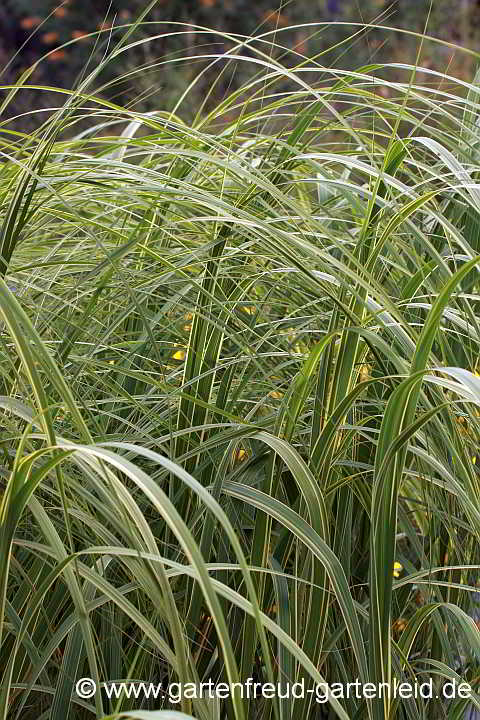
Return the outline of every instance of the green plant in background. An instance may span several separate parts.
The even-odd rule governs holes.
[[[283,45],[305,57],[324,52],[322,65],[346,70],[373,62],[388,63],[390,79],[402,80],[402,71],[393,66],[415,55],[416,33],[422,33],[427,23],[429,34],[446,42],[427,45],[422,62],[423,69],[443,72],[468,81],[475,66],[471,56],[455,49],[455,43],[478,51],[477,29],[480,23],[480,9],[476,0],[459,0],[458,4],[445,0],[361,0],[283,0],[277,5],[267,0],[160,0],[149,14],[148,22],[137,28],[135,40],[150,38],[150,42],[140,42],[113,64],[103,66],[102,81],[107,84],[123,75],[123,81],[101,88],[102,97],[142,112],[173,108],[180,94],[196,78],[183,103],[183,120],[194,118],[206,94],[210,94],[209,111],[232,90],[241,88],[258,68],[252,63],[243,63],[218,78],[213,71],[198,77],[199,66],[209,64],[204,58],[210,53],[230,52],[234,45],[225,34],[253,35],[260,39],[265,32],[281,29]],[[45,112],[56,105],[57,96],[44,86],[72,88],[87,65],[91,68],[102,62],[105,53],[143,9],[143,0],[63,0],[3,0],[0,10],[0,62],[4,84],[13,83],[24,70],[44,56],[46,61],[37,64],[31,81],[43,90],[32,88],[27,96],[19,95],[9,104],[10,126],[22,131],[34,131],[39,116],[28,113],[32,109]],[[413,33],[385,33],[381,27],[402,28]],[[217,35],[192,30],[192,25],[217,30]],[[282,50],[269,46],[268,52],[279,60]],[[431,75],[423,75],[423,82],[440,80]],[[371,24],[368,33],[360,32],[365,22]],[[296,62],[294,56],[283,57],[282,62]],[[316,79],[310,78],[311,85],[321,81],[321,72]],[[131,75],[141,64],[142,74]],[[161,61],[167,57],[172,61],[166,67]],[[344,43],[353,33],[357,33],[349,44]],[[190,62],[177,62],[185,55]]]
[[[480,513],[478,463],[480,387],[479,368],[479,75],[469,84],[443,73],[440,86],[418,82],[426,68],[369,64],[351,70],[325,66],[323,55],[306,60],[284,45],[282,28],[256,39],[228,34],[231,52],[206,59],[217,78],[248,64],[250,79],[217,102],[198,107],[193,124],[182,117],[202,70],[171,110],[141,113],[105,99],[104,70],[126,61],[147,10],[98,65],[58,98],[59,109],[27,136],[2,125],[0,333],[1,481],[0,532],[0,718],[59,720],[113,717],[275,718],[279,720],[328,717],[383,719],[461,717],[480,705],[476,692],[471,699],[337,699],[319,705],[311,692],[301,698],[190,700],[107,698],[101,684],[123,679],[156,682],[247,681],[303,684],[432,680],[437,693],[452,678],[478,685],[480,638],[473,602],[478,596]],[[81,700],[73,691],[80,677],[91,677],[98,686],[93,699]],[[3,109],[29,91],[27,76],[7,93]]]

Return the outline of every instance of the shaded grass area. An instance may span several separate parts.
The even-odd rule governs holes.
[[[431,678],[439,695],[445,680],[462,679],[477,688],[480,652],[477,597],[480,521],[478,459],[480,380],[478,376],[480,222],[478,77],[469,84],[444,74],[441,86],[417,81],[432,74],[427,68],[370,65],[351,71],[323,68],[321,56],[287,66],[275,60],[266,41],[238,39],[230,64],[257,63],[258,74],[188,126],[182,119],[182,95],[174,112],[136,113],[99,98],[98,67],[67,95],[51,119],[30,135],[2,133],[0,330],[1,484],[0,537],[0,709],[2,718],[84,719],[145,709],[160,718],[170,703],[124,697],[108,701],[100,683],[126,679],[160,682],[241,681],[322,683],[421,681]],[[337,699],[320,706],[312,695],[249,702],[237,694],[221,704],[184,697],[176,709],[198,718],[372,718],[459,718],[480,699]],[[79,677],[93,677],[99,689],[93,698],[81,701],[73,691]],[[111,64],[129,47],[129,32],[103,61]],[[388,80],[390,69],[404,74],[404,81]],[[10,88],[5,105],[26,88]],[[91,129],[76,133],[87,117]]]

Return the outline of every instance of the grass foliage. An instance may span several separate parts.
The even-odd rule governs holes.
[[[174,111],[140,114],[101,99],[101,71],[134,44],[134,24],[98,67],[85,74],[74,91],[58,91],[59,107],[28,137],[1,125],[0,437],[0,720],[82,720],[97,717],[299,720],[326,717],[378,720],[462,717],[472,700],[332,699],[323,706],[312,697],[248,701],[235,694],[230,702],[184,699],[180,705],[125,698],[109,701],[99,684],[121,678],[159,682],[237,681],[330,683],[432,680],[438,692],[446,679],[461,678],[476,687],[480,666],[480,638],[474,604],[480,557],[479,407],[480,269],[480,76],[470,84],[405,62],[402,82],[389,82],[389,66],[372,65],[345,72],[323,66],[323,56],[306,59],[282,46],[282,30],[252,39],[233,36],[230,54],[206,59],[221,74],[247,63],[257,65],[254,77],[211,109],[201,107],[191,127],[182,122],[182,94]],[[76,679],[86,675],[98,682],[96,696],[82,702],[74,693]],[[3,113],[18,93],[28,93],[28,71],[16,86],[4,88]]]

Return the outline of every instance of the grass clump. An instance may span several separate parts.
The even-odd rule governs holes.
[[[232,37],[234,52],[208,60],[220,68],[257,62],[258,74],[188,126],[182,120],[182,96],[175,111],[142,114],[101,99],[100,67],[94,69],[33,134],[24,137],[2,124],[0,329],[1,483],[0,539],[1,719],[120,717],[173,717],[168,708],[205,720],[228,717],[296,720],[331,716],[372,719],[459,717],[480,703],[475,691],[470,699],[330,698],[328,704],[317,703],[314,695],[248,700],[237,694],[222,702],[106,696],[101,684],[123,679],[160,683],[204,681],[319,684],[430,680],[439,696],[444,682],[462,679],[476,689],[480,654],[476,585],[479,565],[479,299],[479,78],[467,84],[443,73],[437,86],[417,81],[430,71],[405,63],[403,81],[389,81],[389,65],[342,71],[322,66],[322,58],[279,61],[287,52],[280,32],[255,39]],[[80,677],[92,677],[98,688],[92,699],[79,699],[74,686]],[[103,61],[110,64],[134,42],[128,33]],[[7,90],[5,104],[27,88],[21,83]]]

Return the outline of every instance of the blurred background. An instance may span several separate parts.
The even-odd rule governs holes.
[[[234,46],[223,33],[254,35],[280,30],[276,40],[293,53],[282,61],[293,65],[300,61],[302,55],[314,55],[324,51],[320,61],[326,66],[355,68],[370,62],[389,63],[415,62],[419,41],[418,37],[376,28],[360,33],[353,23],[374,23],[421,33],[428,19],[428,34],[442,40],[447,44],[426,42],[420,59],[421,66],[471,80],[477,63],[474,57],[453,47],[457,44],[480,52],[480,0],[395,0],[294,0],[277,5],[271,0],[160,0],[148,16],[150,22],[134,35],[133,39],[182,30],[175,36],[160,37],[129,50],[108,66],[98,82],[101,94],[111,100],[141,111],[160,109],[169,110],[206,62],[194,58],[205,53],[225,53]],[[31,65],[41,59],[29,80],[30,85],[73,88],[84,70],[95,66],[115,44],[127,24],[132,22],[146,5],[145,0],[68,0],[60,4],[53,0],[0,0],[0,64],[3,86],[11,84]],[[39,124],[49,109],[59,104],[59,94],[34,89],[20,92],[8,109],[8,127],[28,132]],[[246,80],[255,68],[244,62],[218,81],[209,101],[214,102]],[[217,79],[218,68],[206,73],[182,105],[182,118],[187,121]],[[192,28],[199,25],[217,30],[219,35],[200,34]],[[322,22],[326,25],[285,30],[288,26]],[[189,62],[161,64],[163,59],[189,57]],[[128,77],[128,72],[144,65],[145,72]]]

